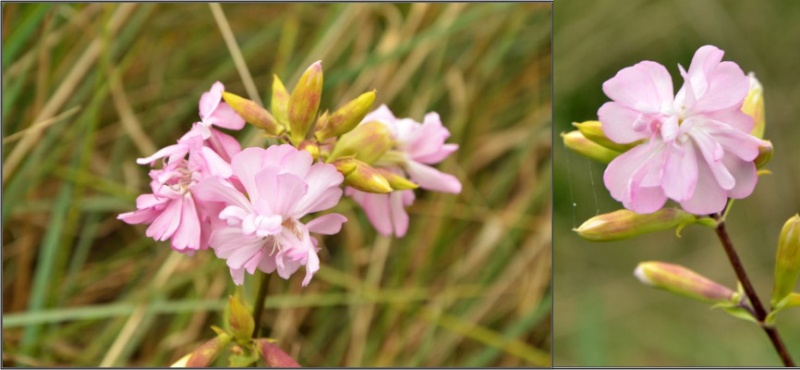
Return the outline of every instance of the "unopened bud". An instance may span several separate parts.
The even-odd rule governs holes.
[[[696,216],[676,208],[664,208],[649,214],[639,214],[629,210],[623,209],[593,217],[586,221],[575,230],[583,239],[600,242],[622,240],[652,232],[682,227],[696,220]]]
[[[304,150],[310,153],[315,161],[319,158],[320,151],[318,143],[312,140],[304,140],[298,145],[298,149],[303,150]]]
[[[385,178],[388,182],[393,190],[410,190],[418,188],[418,184],[415,183],[407,179],[401,175],[391,171],[383,168],[378,167],[374,169]]]
[[[301,367],[296,361],[279,347],[266,339],[258,339],[259,351],[266,364],[274,368],[296,368]]]
[[[289,99],[288,110],[288,116],[290,127],[292,141],[297,144],[304,139],[313,122],[315,121],[321,98],[323,83],[323,74],[321,60],[310,65],[300,78],[292,92]]]
[[[208,367],[231,341],[231,337],[226,334],[221,334],[216,337],[206,342],[192,352],[186,362],[184,367],[196,368],[199,367]]]
[[[711,303],[725,303],[732,302],[737,295],[734,291],[699,274],[680,265],[652,261],[640,263],[634,272],[634,274],[642,283],[680,295],[700,301]]]
[[[753,118],[754,124],[751,135],[762,139],[765,128],[765,114],[763,92],[763,87],[752,72],[749,73],[750,83],[750,90],[743,103],[741,110],[745,113]]]
[[[761,169],[769,163],[773,157],[774,153],[774,149],[771,141],[763,140],[762,141],[763,144],[759,147],[759,153],[754,162],[757,168],[757,169]]]
[[[604,132],[600,121],[586,121],[581,123],[573,123],[572,125],[576,127],[585,138],[614,151],[622,153],[634,147],[639,144],[639,142],[624,144],[617,143],[609,139]]]
[[[330,117],[326,126],[317,128],[316,135],[317,139],[321,141],[331,137],[336,137],[344,134],[350,131],[358,125],[370,110],[371,107],[375,100],[376,96],[375,90],[363,94],[336,110]]]
[[[775,285],[773,291],[771,304],[775,306],[792,292],[800,275],[800,216],[796,214],[785,223],[780,234],[776,259],[775,274]]]
[[[342,175],[346,177],[356,169],[357,165],[357,160],[351,157],[349,158],[345,158],[337,160],[332,163]]]
[[[286,128],[289,128],[288,107],[290,96],[280,78],[276,75],[274,75],[272,90],[272,94],[270,110],[278,122]]]
[[[385,125],[379,122],[370,122],[360,125],[348,133],[340,137],[331,153],[330,159],[332,160],[349,156],[353,156],[358,159],[369,164],[373,163],[381,157],[393,144],[391,133]]]
[[[247,122],[267,132],[268,134],[276,136],[285,130],[268,111],[253,101],[228,92],[223,92],[223,99]]]
[[[253,334],[255,328],[255,324],[253,318],[250,313],[242,303],[232,296],[229,296],[229,322],[233,336],[240,343],[247,343]]]
[[[602,163],[607,164],[611,162],[615,158],[621,154],[621,152],[607,148],[588,139],[578,130],[575,130],[565,134],[561,134],[565,146],[575,152]]]
[[[368,164],[353,158],[353,162],[356,166],[345,178],[344,183],[346,185],[362,191],[373,193],[388,193],[393,190],[387,179],[378,171],[373,167]]]

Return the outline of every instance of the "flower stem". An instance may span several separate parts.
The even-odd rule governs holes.
[[[254,329],[252,337],[257,339],[260,335],[261,329],[261,319],[266,299],[268,288],[270,278],[272,274],[263,273],[257,294],[257,296],[253,312],[254,325]]]
[[[725,222],[721,220],[715,230],[721,242],[740,283],[741,283],[748,298],[751,303],[755,317],[768,336],[783,362],[786,367],[793,367],[795,365],[776,328],[765,324],[765,320],[767,316],[767,312],[759,299],[753,286],[745,271],[740,259],[725,228]]]

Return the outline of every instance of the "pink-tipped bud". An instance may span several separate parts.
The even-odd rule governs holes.
[[[607,148],[588,139],[578,130],[575,130],[561,135],[566,147],[577,153],[605,164],[610,163],[615,158],[621,154],[621,152]]]
[[[223,99],[247,122],[263,130],[270,135],[276,136],[284,131],[284,127],[280,125],[274,117],[265,109],[253,101],[228,92],[223,92]]]
[[[288,111],[288,117],[290,126],[291,136],[293,143],[298,143],[304,139],[312,124],[315,122],[321,98],[323,83],[323,74],[321,60],[310,65],[300,78],[289,98]]]
[[[356,169],[358,161],[354,158],[343,158],[332,162],[332,163],[342,175],[346,177]]]
[[[245,344],[248,343],[253,334],[255,328],[255,324],[250,312],[245,306],[245,305],[233,296],[229,296],[229,324],[233,335],[236,341],[241,344]]]
[[[741,110],[745,113],[753,118],[754,124],[751,134],[752,135],[759,138],[763,138],[765,127],[765,114],[763,92],[763,87],[752,72],[749,73],[750,83],[750,89],[748,94],[743,103]]]
[[[296,368],[301,367],[295,360],[279,347],[266,339],[258,339],[259,351],[266,364],[274,368]]]
[[[231,341],[231,337],[226,334],[219,334],[218,336],[204,343],[189,355],[183,367],[195,368],[200,367],[208,367],[216,358],[228,345]]]
[[[775,280],[771,303],[774,307],[791,294],[800,276],[800,215],[796,215],[787,220],[781,231],[778,244],[775,269]]]
[[[280,78],[276,75],[274,75],[272,90],[272,94],[270,110],[278,122],[285,128],[289,128],[288,107],[290,96]]]
[[[391,148],[393,141],[391,133],[385,125],[379,122],[369,122],[360,125],[348,133],[340,137],[333,149],[329,160],[352,156],[368,164],[372,164]]]
[[[328,138],[341,136],[355,128],[363,119],[369,111],[376,98],[375,90],[363,94],[349,102],[335,111],[330,117],[324,126],[318,126],[315,134],[318,140],[323,141]]]
[[[586,221],[575,230],[583,239],[600,242],[622,240],[648,233],[675,228],[679,228],[696,220],[696,216],[676,208],[665,208],[649,214],[639,214],[629,210],[623,209],[593,217]]]
[[[584,121],[586,122],[578,123],[574,122],[572,125],[577,128],[585,138],[613,151],[623,153],[639,144],[638,142],[627,144],[619,144],[610,140],[605,134],[602,127],[602,123],[599,121]]]
[[[733,301],[737,298],[736,293],[732,290],[680,265],[652,261],[650,262],[641,262],[635,270],[634,274],[642,283],[683,296],[704,302],[713,303],[729,303]]]

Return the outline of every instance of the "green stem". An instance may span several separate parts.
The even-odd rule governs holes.
[[[253,312],[254,325],[254,329],[252,337],[257,339],[260,335],[261,329],[261,320],[264,309],[268,288],[269,282],[271,275],[272,274],[262,273],[262,277],[258,291]]]

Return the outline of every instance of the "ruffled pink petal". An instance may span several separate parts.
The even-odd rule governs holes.
[[[727,202],[727,192],[719,186],[706,162],[702,160],[698,160],[698,181],[693,196],[689,199],[680,202],[681,207],[688,212],[699,215],[705,215],[720,212],[725,206]]]
[[[298,203],[306,194],[308,189],[308,185],[302,178],[290,173],[283,173],[276,176],[268,171],[261,171],[256,176],[257,186],[267,182],[271,182],[273,178],[278,179],[275,183],[276,186],[273,192],[271,187],[264,187],[260,188],[261,194],[270,204],[272,212],[279,215],[288,216],[294,214],[295,207]]]
[[[706,77],[708,80],[708,86],[703,95],[698,94],[696,103],[688,109],[689,114],[696,114],[700,112],[710,112],[727,109],[739,109],[742,103],[749,91],[750,82],[748,78],[737,64],[732,62],[722,62]]]
[[[649,61],[643,61],[633,66],[622,69],[612,78],[603,83],[603,90],[608,97],[624,106],[643,113],[658,113],[671,106],[673,99],[673,89],[671,76],[663,65]]]
[[[348,187],[347,192],[363,209],[368,219],[375,229],[381,234],[385,236],[391,235],[393,231],[393,226],[390,217],[390,203],[388,194],[378,194],[359,191]]]
[[[739,131],[729,126],[715,122],[706,122],[704,126],[707,132],[722,146],[726,153],[730,153],[746,161],[752,161],[759,155],[759,147],[763,144],[762,140],[755,137],[746,132]]]
[[[330,235],[336,234],[340,232],[343,223],[347,221],[347,218],[342,215],[334,213],[318,216],[314,219],[306,223],[307,229],[311,232],[319,234]]]
[[[233,282],[234,281],[235,285],[239,286],[243,284],[244,280],[244,275],[245,269],[243,268],[233,269],[235,268],[230,268],[230,271]]]
[[[216,126],[228,129],[236,130],[240,130],[244,127],[245,123],[244,119],[240,116],[225,102],[221,102],[214,111],[212,115],[207,119]]]
[[[213,176],[218,176],[225,178],[232,176],[233,172],[230,164],[223,159],[214,151],[208,147],[203,147],[200,151],[192,154],[193,155],[201,155],[203,161],[207,167],[208,173]]]
[[[221,101],[224,90],[224,86],[218,81],[214,83],[209,91],[202,94],[199,103],[199,113],[200,117],[204,120],[208,118],[217,108]]]
[[[734,187],[728,191],[728,197],[737,199],[741,199],[750,196],[754,190],[758,179],[757,170],[755,164],[751,161],[742,160],[734,156],[727,155],[723,160],[724,165],[725,165],[735,178],[736,183]]]
[[[748,134],[752,131],[754,124],[753,118],[738,109],[730,109],[704,113],[703,117],[709,120],[711,120],[720,124],[731,126],[731,128],[739,131]]]
[[[209,177],[204,179],[191,188],[192,195],[201,201],[210,202],[222,202],[230,205],[234,205],[243,209],[248,210],[252,209],[251,204],[247,198],[229,183],[218,177]]]
[[[163,148],[159,150],[151,156],[137,159],[136,163],[141,165],[148,164],[152,165],[156,160],[162,158],[166,157],[170,157],[171,162],[173,157],[177,157],[176,158],[185,156],[189,150],[185,145],[178,144],[174,144]]]
[[[364,118],[361,123],[365,123],[375,121],[387,123],[392,122],[396,120],[396,118],[388,107],[384,104],[383,104],[375,110],[367,114]]]
[[[301,286],[307,286],[315,273],[320,269],[320,262],[319,258],[317,254],[313,248],[309,248],[309,249],[305,263],[306,274],[302,282]]]
[[[443,144],[439,150],[433,153],[422,156],[412,156],[412,159],[418,162],[426,164],[434,164],[438,163],[442,161],[459,148],[458,144]]]
[[[170,202],[169,202],[165,209],[156,218],[146,231],[147,236],[159,241],[165,240],[171,237],[175,232],[180,224],[182,208],[182,200],[175,200]]]
[[[724,55],[723,51],[716,47],[711,45],[706,45],[701,47],[695,52],[688,71],[682,71],[685,79],[690,82],[693,87],[694,94],[699,97],[705,93],[709,86],[708,77],[720,63]]]
[[[294,217],[299,218],[306,214],[320,211],[328,209],[336,205],[339,201],[343,192],[339,186],[343,182],[344,178],[342,174],[338,172],[333,165],[321,163],[315,163],[306,174],[305,179],[308,185],[308,190],[305,196],[296,204]]]
[[[441,172],[429,166],[410,160],[406,162],[406,170],[414,182],[418,183],[420,187],[430,190],[457,194],[461,192],[462,186],[460,182],[455,176]]]
[[[295,149],[285,154],[280,164],[281,172],[291,173],[301,178],[305,178],[313,162],[313,158],[310,153],[304,150],[299,150]]]
[[[697,159],[693,145],[689,142],[683,144],[674,143],[667,148],[668,154],[664,169],[664,173],[662,183],[662,188],[666,196],[678,202],[691,198],[697,183],[698,176]]]
[[[727,190],[731,189],[735,184],[735,180],[733,176],[727,169],[722,161],[724,154],[724,149],[713,137],[701,129],[690,130],[690,135],[699,149],[707,165],[716,180],[721,188]]]
[[[641,186],[642,180],[646,179],[649,171],[652,171],[652,161],[662,161],[664,156],[663,146],[652,142],[637,146],[615,158],[607,167],[604,174],[604,183],[614,199],[622,202],[625,207],[640,213],[650,213],[661,207],[666,201],[666,197],[660,186],[645,187]],[[654,175],[650,181],[646,181],[645,185],[652,182],[661,182]]]
[[[266,150],[257,147],[247,148],[243,150],[232,158],[231,162],[232,170],[244,187],[251,199],[259,198],[258,187],[255,179],[256,173],[262,169],[268,154],[272,152],[269,150],[276,147],[273,146]]]
[[[182,203],[183,208],[181,214],[180,224],[177,229],[171,240],[171,244],[173,248],[179,250],[188,249],[197,250],[201,248],[200,241],[201,232],[200,227],[200,221],[194,199],[189,195]]]
[[[598,111],[598,119],[601,121],[604,134],[612,141],[617,143],[624,144],[630,143],[647,138],[652,134],[652,122],[654,118],[626,107],[616,102],[606,102]]]
[[[230,158],[242,151],[239,141],[233,137],[218,130],[212,128],[210,131],[212,135],[216,138],[229,158]]]
[[[153,209],[148,208],[131,212],[123,213],[117,216],[118,219],[123,221],[129,224],[137,224],[150,223],[161,213]]]
[[[403,193],[408,192],[413,194],[413,191],[409,190],[405,190],[403,191],[396,191],[389,194],[390,201],[391,217],[395,235],[399,238],[404,236],[408,230],[409,222],[409,217],[405,210],[404,199],[405,198]]]

